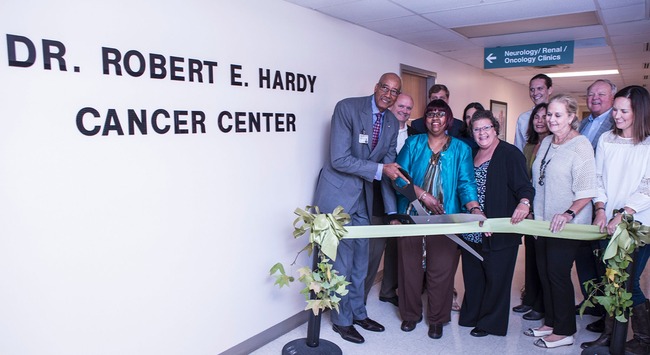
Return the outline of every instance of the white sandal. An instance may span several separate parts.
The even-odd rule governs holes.
[[[574,341],[574,337],[572,336],[568,336],[566,337],[556,341],[551,342],[546,340],[542,338],[538,339],[534,342],[534,345],[543,348],[552,349],[550,348],[555,348],[563,346],[568,346],[573,345]]]
[[[522,333],[524,334],[524,335],[532,337],[541,337],[549,335],[551,335],[553,331],[553,329],[545,330],[540,330],[537,328],[530,328]]]

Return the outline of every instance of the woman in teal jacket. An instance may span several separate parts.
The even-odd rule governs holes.
[[[482,214],[477,198],[476,187],[471,150],[469,146],[457,139],[446,135],[453,117],[450,107],[443,100],[433,100],[427,107],[425,111],[427,134],[416,135],[408,138],[397,159],[397,163],[410,174],[418,198],[429,214],[459,213],[465,211],[472,213]],[[454,275],[459,257],[457,245],[445,236],[433,235],[429,236],[407,237],[398,239],[398,279],[399,307],[403,331],[412,331],[422,319],[422,286],[424,281],[428,300],[427,317],[429,325],[429,336],[434,339],[442,338],[442,326],[450,321]],[[404,214],[416,215],[409,202],[404,196],[398,195],[398,212]]]

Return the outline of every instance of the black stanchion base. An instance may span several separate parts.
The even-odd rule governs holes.
[[[307,345],[307,338],[302,338],[291,341],[284,346],[282,350],[282,355],[301,355],[305,354],[324,355],[342,355],[342,350],[334,343],[323,339],[319,339],[318,347],[311,347]]]
[[[580,355],[609,355],[611,354],[610,350],[608,346],[593,346],[583,350]]]

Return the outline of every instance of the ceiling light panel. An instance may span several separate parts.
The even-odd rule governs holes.
[[[442,30],[441,27],[419,16],[414,15],[412,16],[408,16],[383,20],[373,21],[361,23],[361,25],[375,31],[388,35],[392,35],[417,32],[425,30]]]
[[[596,10],[592,0],[576,0],[568,1],[564,0],[542,1],[536,1],[523,0],[519,1],[491,4],[485,4],[472,7],[441,11],[437,10],[429,13],[422,13],[423,16],[445,27],[452,28],[491,23],[508,22],[536,18],[543,14],[546,17],[559,16],[565,14],[587,12]],[[492,15],[489,17],[485,16],[486,12]]]
[[[472,42],[483,47],[489,47],[506,46],[526,44],[543,43],[558,41],[586,39],[596,37],[605,36],[605,31],[601,25],[573,28],[569,30],[565,29],[560,29],[527,33],[520,33],[507,35],[478,38],[471,39]]]
[[[550,30],[586,26],[599,25],[599,21],[595,11],[580,13],[521,20],[474,26],[457,27],[452,29],[468,38],[472,38],[493,36]]]

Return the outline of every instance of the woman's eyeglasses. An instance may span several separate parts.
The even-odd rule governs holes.
[[[425,114],[425,116],[428,118],[439,117],[437,118],[444,117],[445,117],[446,113],[447,112],[441,111],[430,111]]]
[[[472,131],[475,133],[485,132],[494,127],[493,125],[488,125],[490,126],[486,126],[478,128],[474,128]]]

